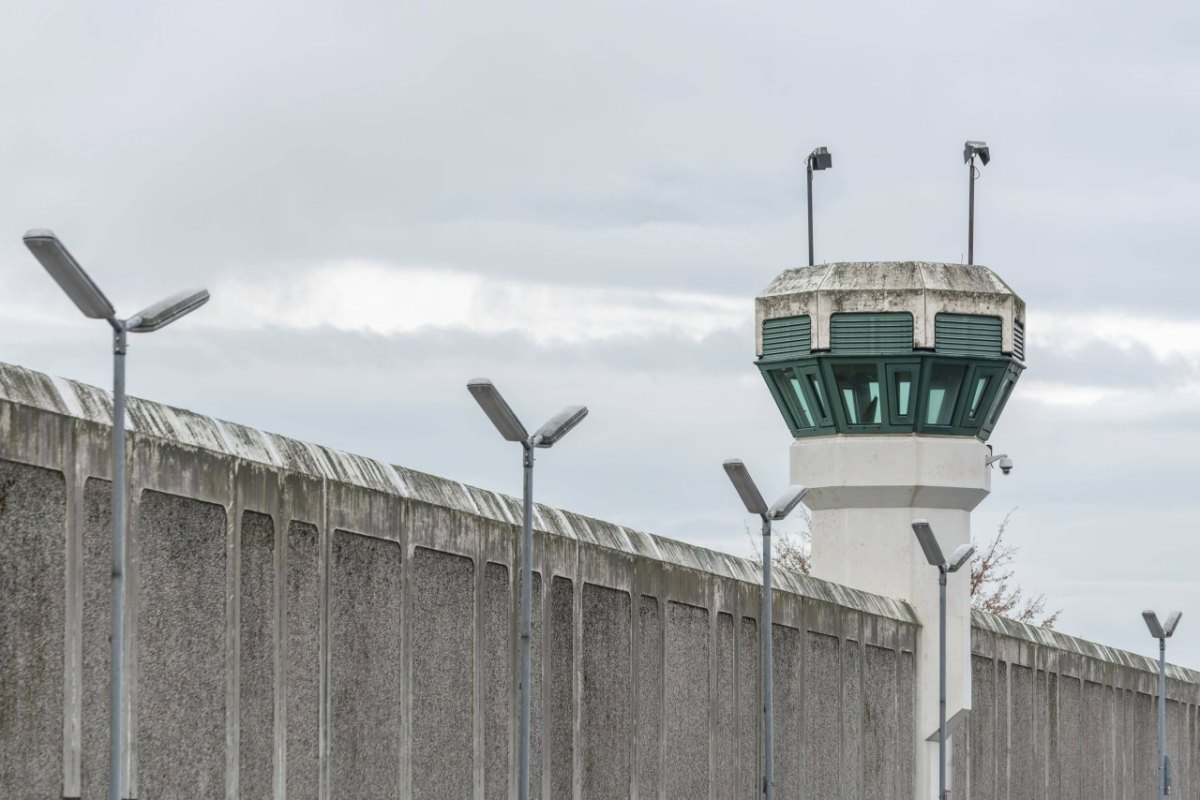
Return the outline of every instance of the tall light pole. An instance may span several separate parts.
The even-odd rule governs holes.
[[[1165,658],[1166,640],[1172,636],[1182,616],[1181,612],[1175,611],[1168,616],[1165,625],[1161,624],[1156,613],[1151,610],[1143,610],[1142,615],[1152,636],[1159,640],[1158,713],[1158,797],[1162,800],[1169,794],[1170,788],[1169,760],[1166,751],[1166,662]]]
[[[801,501],[808,490],[803,486],[792,484],[772,506],[768,507],[743,462],[735,459],[724,462],[723,466],[748,511],[761,517],[763,546],[762,564],[761,627],[760,625],[763,722],[764,747],[762,776],[762,790],[765,800],[773,800],[773,676],[772,563],[771,538],[772,522],[784,519]]]
[[[990,161],[990,149],[984,141],[967,140],[964,144],[964,163],[969,165],[969,219],[968,242],[968,264],[973,264],[974,218],[975,196],[975,181],[979,174],[974,162],[978,158],[985,167]]]
[[[531,708],[532,560],[532,485],[535,448],[550,448],[588,415],[588,409],[582,405],[566,407],[531,436],[490,380],[477,377],[468,382],[467,388],[504,439],[520,443],[523,449],[523,520],[521,550],[521,673],[519,689],[518,800],[529,800],[529,784]]]
[[[808,266],[814,266],[813,221],[813,176],[814,170],[824,170],[832,167],[832,157],[827,148],[822,146],[814,149],[806,159],[807,170],[807,211],[808,233]]]
[[[109,800],[123,800],[124,729],[124,568],[126,544],[125,362],[127,333],[155,332],[208,302],[209,294],[204,290],[186,291],[161,300],[126,319],[119,318],[110,302],[51,230],[34,229],[24,234],[24,244],[86,317],[106,320],[113,330],[114,375],[112,429],[113,454],[112,483],[113,504],[111,654],[110,685],[111,698],[110,719],[110,767]]]
[[[912,527],[929,564],[938,568],[939,574],[939,724],[938,742],[939,780],[938,800],[949,800],[946,777],[946,689],[947,659],[946,633],[947,599],[947,575],[959,570],[974,555],[975,547],[970,544],[962,544],[946,559],[929,523],[924,518],[912,521]]]

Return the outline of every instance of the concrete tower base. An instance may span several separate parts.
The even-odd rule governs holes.
[[[840,435],[798,439],[791,445],[791,481],[809,486],[806,503],[812,511],[812,573],[816,577],[877,594],[899,598],[912,603],[922,627],[917,637],[916,746],[916,800],[937,796],[937,744],[925,741],[938,728],[938,572],[927,563],[910,525],[915,518],[927,518],[947,556],[960,544],[970,541],[970,513],[990,492],[990,470],[986,465],[988,446],[975,438],[908,435]],[[966,567],[949,578],[947,604],[947,719],[953,719],[971,707],[969,574]]]

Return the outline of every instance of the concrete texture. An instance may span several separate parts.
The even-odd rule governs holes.
[[[330,640],[329,777],[332,796],[379,800],[390,800],[398,795],[400,784],[400,737],[402,709],[401,669],[402,665],[401,628],[401,549],[396,543],[335,529],[330,568]]]
[[[130,695],[133,786],[137,798],[392,798],[511,798],[515,789],[516,548],[519,502],[462,484],[139,401],[131,435]],[[533,797],[754,798],[760,790],[758,567],[750,562],[540,505],[535,512]],[[0,575],[14,609],[0,623],[0,797],[104,796],[107,755],[108,509],[106,396],[97,390],[0,365],[0,540],[7,544]],[[954,800],[1148,798],[1154,784],[1154,661],[1092,643],[977,613],[971,619],[972,718],[954,736]],[[916,616],[906,603],[778,570],[775,574],[776,787],[778,797],[916,798],[912,769],[929,751],[918,723],[915,666],[921,652]],[[1200,673],[1169,667],[1170,736],[1178,796],[1196,798]]]
[[[412,797],[416,800],[447,800],[470,797],[473,783],[472,759],[473,733],[474,565],[470,559],[419,547],[413,556],[410,578],[414,583],[411,627],[412,657]]]
[[[582,795],[585,800],[618,800],[629,797],[632,777],[631,748],[633,725],[631,702],[631,651],[632,623],[629,593],[590,584],[584,584],[582,618],[582,705],[580,723],[582,770]]]
[[[64,476],[59,472],[11,463],[0,463],[0,596],[4,597],[5,611],[0,616],[0,796],[57,797],[62,788],[63,676],[65,607],[62,588],[66,501]]]
[[[239,728],[239,795],[245,800],[271,800],[274,757],[274,726],[275,649],[273,637],[276,626],[274,619],[274,546],[275,532],[271,516],[246,511],[242,517],[240,533],[240,556],[239,695],[238,706]]]
[[[319,533],[314,525],[293,521],[288,525],[285,568],[286,572],[285,613],[286,640],[285,671],[285,706],[286,712],[285,783],[287,800],[317,800],[319,783],[320,689],[321,664],[319,651],[321,606]]]
[[[137,748],[138,797],[214,799],[225,797],[226,765],[226,644],[225,602],[227,517],[222,506],[155,491],[142,493],[137,524],[138,582],[141,600],[136,629],[137,659],[129,662],[136,671]]]

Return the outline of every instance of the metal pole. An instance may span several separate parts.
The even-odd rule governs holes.
[[[113,452],[112,497],[113,534],[112,539],[112,590],[110,700],[110,800],[123,800],[124,737],[124,597],[124,574],[126,517],[125,367],[126,343],[126,326],[122,320],[114,324],[114,375],[112,433]]]
[[[764,746],[763,791],[765,800],[773,800],[773,654],[772,583],[771,520],[764,515],[762,529],[763,549],[762,608],[761,614],[763,622],[761,630],[763,659],[762,673],[763,677],[762,699],[764,715]]]
[[[807,162],[807,189],[808,227],[808,262],[809,266],[814,266],[813,223],[813,177],[812,158],[810,156]]]
[[[529,794],[531,707],[531,654],[532,608],[532,494],[534,451],[532,444],[523,443],[524,457],[523,525],[521,551],[521,635],[520,721],[519,740],[519,777],[518,794],[519,800],[528,800]]]
[[[974,213],[975,197],[974,184],[975,186],[975,157],[972,153],[969,164],[969,226],[968,249],[968,265],[973,264]]]
[[[1165,800],[1167,795],[1166,776],[1166,702],[1165,694],[1166,686],[1165,670],[1166,666],[1165,655],[1166,639],[1160,638],[1159,679],[1158,683],[1159,693],[1158,746],[1159,762],[1158,766],[1159,782],[1159,790],[1158,795],[1161,800]]]
[[[939,641],[939,747],[938,751],[939,765],[939,789],[938,800],[948,800],[949,796],[946,784],[946,693],[947,649],[946,630],[947,608],[947,570],[943,566],[939,571],[939,616],[940,620]]]

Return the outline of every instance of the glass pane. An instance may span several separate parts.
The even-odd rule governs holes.
[[[882,420],[882,410],[880,406],[879,366],[873,364],[839,364],[833,366],[834,378],[843,400],[848,422],[852,424],[879,424]]]
[[[784,375],[787,380],[787,384],[791,389],[792,395],[796,402],[800,415],[799,423],[801,427],[814,427],[813,416],[810,407],[802,388],[799,377],[793,370],[785,370]]]
[[[912,385],[914,377],[912,370],[899,370],[894,373],[895,388],[894,388],[897,401],[897,415],[902,417],[911,414],[911,396]]]
[[[821,383],[817,378],[815,374],[810,372],[806,374],[811,392],[816,404],[818,417],[825,421],[829,416],[827,405],[823,393],[823,388]]]
[[[975,388],[973,392],[969,409],[969,418],[974,419],[979,415],[981,402],[986,393],[992,379],[991,376],[981,376],[976,379]]]
[[[966,367],[961,365],[934,364],[930,377],[926,419],[926,424],[946,426],[951,424],[960,386],[963,379]]]

